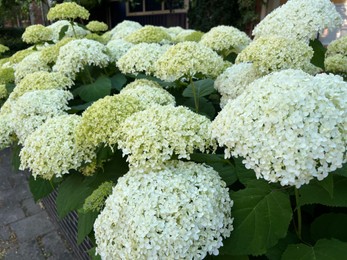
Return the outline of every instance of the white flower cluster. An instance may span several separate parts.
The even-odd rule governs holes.
[[[50,180],[53,176],[60,177],[64,174],[68,174],[71,169],[77,170],[83,162],[87,161],[94,156],[91,154],[85,154],[86,151],[77,146],[75,140],[75,129],[81,120],[80,116],[74,115],[61,115],[49,119],[26,138],[22,149],[20,153],[20,158],[21,162],[20,169],[22,170],[29,168],[34,178],[38,176],[44,179]]]
[[[52,35],[53,33],[51,28],[43,26],[44,25],[39,24],[35,24],[35,25],[28,26],[25,30],[25,31],[22,35],[22,37],[23,41],[30,44],[41,43],[52,40]]]
[[[328,45],[325,60],[325,66],[326,70],[332,72],[341,74],[345,76],[347,75],[347,36],[345,36],[335,40]]]
[[[225,70],[222,74],[218,76],[214,83],[215,88],[221,95],[220,106],[223,108],[230,99],[234,99],[240,95],[250,83],[260,77],[259,73],[257,71],[254,67],[252,63],[240,63],[231,66]]]
[[[154,70],[153,65],[164,52],[169,48],[166,44],[162,46],[156,43],[141,43],[135,45],[117,61],[117,65],[121,72],[126,73],[138,75],[136,74],[140,73],[144,73],[148,75],[152,74]]]
[[[165,31],[167,30],[157,26],[147,25],[133,32],[123,39],[134,44],[145,43],[170,43],[171,39],[171,36]]]
[[[97,247],[96,252],[103,259],[202,259],[208,254],[218,255],[218,248],[222,246],[222,239],[228,237],[233,229],[231,211],[233,204],[229,197],[228,190],[218,174],[213,168],[190,162],[173,161],[167,164],[163,170],[146,174],[139,173],[135,169],[130,171],[124,176],[118,179],[118,183],[113,189],[113,193],[107,198],[105,208],[99,215],[94,224],[94,228]]]
[[[128,50],[132,48],[135,45],[122,39],[116,39],[108,42],[106,46],[108,48],[108,52],[110,57],[111,62],[117,62],[124,54],[128,52]]]
[[[58,21],[57,21],[46,27],[49,28],[53,31],[53,35],[52,38],[53,42],[58,42],[60,39],[60,33],[64,26],[67,26],[68,29],[67,30],[64,37],[73,37],[82,38],[91,32],[88,31],[78,25],[77,23],[73,22],[72,21],[72,25],[69,21],[65,20],[60,20]]]
[[[312,48],[303,42],[288,38],[271,36],[272,37],[263,37],[255,40],[242,51],[237,57],[235,63],[246,62],[252,62],[254,66],[259,72],[259,73],[264,75],[274,71],[285,69],[300,69],[311,68],[310,61],[313,55],[313,51]]]
[[[175,105],[175,97],[168,92],[164,89],[156,82],[145,79],[136,79],[134,82],[130,83],[124,88],[121,90],[120,94],[124,96],[124,95],[133,97],[137,99],[140,103],[143,108],[148,108],[151,104],[168,105]]]
[[[215,52],[211,49],[201,44],[194,42],[181,42],[169,48],[157,61],[154,66],[155,71],[154,75],[162,80],[172,82],[183,77],[192,77],[198,73],[214,78],[215,78],[225,69],[225,64],[222,58]]]
[[[68,100],[73,99],[73,95],[68,91],[52,89],[54,90],[38,90],[27,92],[14,101],[10,102],[10,106],[11,114],[10,112],[11,121],[9,124],[11,128],[17,136],[20,144],[23,144],[24,140],[37,128],[45,122],[49,118],[64,114],[67,112],[64,112],[70,108],[67,106]]]
[[[8,92],[5,84],[0,84],[0,99],[3,99],[7,97],[8,96]]]
[[[116,25],[110,32],[112,35],[112,40],[117,39],[123,39],[128,35],[142,28],[143,27],[140,23],[132,21],[126,20],[124,20],[124,21]]]
[[[64,74],[73,80],[75,78],[77,73],[83,70],[84,66],[89,65],[103,67],[107,66],[109,62],[109,58],[107,54],[107,50],[106,46],[98,42],[92,40],[84,39],[80,39],[76,40],[72,40],[65,45],[60,48],[59,55],[55,65],[53,67],[53,71],[59,72]]]
[[[212,136],[217,139],[220,145],[226,147],[225,156],[243,156],[246,167],[255,170],[257,177],[272,182],[279,182],[283,185],[293,185],[299,187],[314,178],[321,180],[327,177],[328,173],[340,168],[347,160],[346,152],[347,140],[347,83],[343,81],[341,77],[333,75],[321,74],[314,77],[299,70],[283,70],[266,76],[255,81],[249,85],[242,95],[228,103],[212,123]]]
[[[190,29],[186,29],[182,31],[174,37],[173,36],[173,41],[176,42],[192,41],[199,42],[204,34],[203,32]]]
[[[204,116],[197,114],[182,106],[176,107],[170,105],[166,106],[154,105],[148,109],[135,113],[124,120],[121,125],[118,143],[118,147],[122,150],[124,155],[128,155],[127,160],[132,167],[136,167],[144,171],[154,169],[160,169],[165,161],[170,160],[172,156],[177,155],[179,159],[183,158],[190,159],[190,154],[197,150],[204,152],[208,150],[214,144],[210,138],[210,120]]]
[[[342,19],[332,2],[328,0],[289,0],[287,3],[276,9],[265,17],[254,29],[252,33],[255,37],[255,38],[273,36],[278,36],[305,41],[306,42],[317,37],[317,33],[321,33],[326,28],[331,29],[340,27],[342,23]]]
[[[1,114],[0,117],[0,150],[1,150],[10,146],[12,142],[10,135],[12,134],[12,130],[10,126],[9,125],[11,119],[9,115],[5,115]]]
[[[220,25],[212,28],[206,33],[202,37],[200,43],[220,53],[225,53],[227,54],[232,52],[236,53],[240,53],[251,41],[247,34],[231,26]]]

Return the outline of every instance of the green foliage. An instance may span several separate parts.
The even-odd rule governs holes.
[[[88,212],[78,211],[78,226],[77,243],[79,244],[83,242],[83,241],[93,229],[93,225],[99,213],[100,212],[92,212],[94,211]]]
[[[29,187],[35,201],[36,202],[41,199],[49,195],[54,189],[54,188],[56,185],[53,181],[49,181],[38,177],[36,179],[31,175],[29,179]]]
[[[90,84],[83,85],[77,90],[78,94],[82,99],[83,100],[87,102],[95,101],[108,95],[110,95],[112,86],[111,80],[107,77],[103,76],[100,76],[100,77],[96,79],[96,81]]]
[[[0,28],[0,44],[7,46],[10,50],[4,54],[9,56],[20,50],[28,48],[29,45],[22,41],[21,36],[24,32],[24,28]],[[1,14],[1,9],[0,12]]]
[[[326,49],[321,42],[317,39],[310,41],[310,45],[313,49],[314,50],[314,54],[311,60],[311,63],[316,66],[323,69],[323,70],[325,69],[324,64],[325,55]]]
[[[339,213],[327,213],[329,214],[324,214],[314,220],[311,226],[311,235],[314,240],[317,240],[325,238],[330,238],[328,239],[334,238],[338,239],[342,241],[347,242],[347,225],[346,227],[347,219],[347,214]]]

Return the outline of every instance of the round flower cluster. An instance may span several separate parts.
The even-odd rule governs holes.
[[[84,162],[94,155],[85,154],[86,151],[77,146],[75,142],[75,129],[81,120],[80,116],[74,115],[61,115],[49,119],[26,138],[26,139],[20,153],[20,158],[21,162],[20,169],[23,170],[28,168],[35,179],[38,176],[49,181],[53,176],[60,177],[68,172],[72,169],[77,170],[81,165]]]
[[[64,37],[73,37],[82,38],[91,32],[79,26],[78,25],[77,23],[73,22],[72,23],[66,20],[61,20],[55,22],[48,26],[47,27],[51,29],[53,31],[53,35],[52,38],[53,42],[57,42],[61,40],[61,36],[60,34],[63,28],[67,26],[67,29],[63,38],[64,40]]]
[[[169,92],[164,89],[156,82],[145,79],[136,79],[135,81],[129,84],[121,90],[120,94],[133,97],[139,100],[140,103],[143,108],[148,108],[151,104],[168,105],[175,105],[175,97],[170,94]]]
[[[212,123],[212,136],[217,139],[220,145],[226,147],[225,156],[242,156],[246,167],[254,170],[258,178],[263,178],[270,182],[280,182],[282,186],[289,185],[299,187],[314,178],[321,180],[327,177],[328,173],[340,168],[347,160],[346,152],[347,140],[346,126],[347,122],[347,83],[340,77],[335,75],[319,74],[315,77],[298,70],[283,70],[266,76],[255,81],[249,85],[242,95],[228,103]]]
[[[110,57],[110,59],[112,62],[116,62],[135,45],[122,39],[114,39],[116,40],[111,40],[107,43],[106,47],[108,48],[108,52]]]
[[[25,31],[22,36],[23,41],[30,44],[42,43],[44,42],[51,41],[52,39],[52,33],[53,35],[52,29],[51,29],[40,24],[35,24],[37,25],[32,25],[26,28]]]
[[[88,65],[92,65],[96,66],[103,67],[107,66],[109,62],[109,58],[107,54],[107,48],[102,44],[98,42],[92,40],[84,39],[79,39],[77,40],[73,40],[69,42],[60,48],[59,55],[55,65],[53,67],[53,71],[60,72],[73,79],[75,78],[77,73],[83,70],[84,66]]]
[[[153,105],[148,109],[135,113],[127,118],[121,125],[118,146],[122,150],[124,155],[128,155],[127,161],[129,162],[130,166],[138,168],[144,171],[154,169],[160,169],[165,161],[170,160],[173,155],[177,155],[179,159],[183,158],[190,159],[190,154],[196,150],[207,151],[214,144],[210,138],[210,120],[204,116],[195,113],[183,106],[175,107],[171,105],[165,106]]]
[[[172,39],[173,39],[180,33],[186,30],[179,26],[174,26],[172,27],[160,27],[162,28],[169,34]]]
[[[55,64],[59,55],[60,48],[69,42],[73,40],[73,38],[63,38],[62,40],[53,45],[46,46],[40,51],[41,55],[40,58],[44,63],[49,64]]]
[[[15,66],[15,74],[14,72],[15,79],[15,83],[17,84],[27,75],[35,72],[42,71],[49,71],[50,67],[42,60],[41,59],[41,55],[39,51],[31,53],[27,56],[20,62]]]
[[[74,84],[73,81],[60,73],[54,72],[39,71],[31,74],[26,75],[17,86],[16,86],[11,94],[11,98],[16,99],[25,93],[33,90],[37,90],[60,89],[65,89],[69,88]]]
[[[13,131],[9,125],[11,119],[9,115],[4,115],[0,114],[0,150],[4,149],[10,146],[12,142],[11,138],[10,137]]]
[[[73,2],[66,2],[64,3],[58,4],[51,8],[50,9],[47,15],[47,19],[50,20],[73,20],[79,18],[83,19],[88,20],[90,14],[88,10],[81,6]]]
[[[83,206],[83,210],[86,212],[92,211],[96,212],[100,212],[104,207],[106,198],[112,193],[112,189],[114,185],[114,183],[110,181],[106,182],[103,182],[98,188],[94,190],[92,194],[86,198],[84,203]]]
[[[121,72],[126,73],[138,75],[136,74],[140,73],[144,73],[148,75],[153,73],[154,70],[153,65],[164,52],[169,48],[166,44],[162,46],[156,43],[141,43],[135,45],[117,61],[117,65]]]
[[[14,69],[10,67],[8,68],[4,67],[6,68],[0,68],[0,84],[2,84],[13,83],[15,79],[14,74]]]
[[[157,61],[154,66],[155,71],[154,75],[163,80],[172,82],[183,77],[192,77],[198,73],[214,78],[215,78],[225,69],[225,64],[222,58],[215,52],[211,49],[201,44],[194,42],[181,42],[169,48]]]
[[[202,36],[200,43],[222,54],[226,57],[230,52],[239,53],[252,41],[247,35],[247,34],[231,26],[219,25],[221,26],[214,27],[209,31]]]
[[[168,42],[172,41],[170,36],[165,30],[161,28],[156,26],[147,25],[135,31],[124,38],[124,40],[125,40],[134,44],[145,43],[155,43]]]
[[[6,46],[2,44],[0,44],[0,54],[1,54],[9,50],[10,49]]]
[[[124,21],[116,25],[110,32],[112,35],[112,39],[123,39],[128,35],[142,28],[143,27],[140,23],[132,21],[124,20]]]
[[[7,92],[6,85],[4,84],[0,84],[0,99],[3,99],[7,97],[8,95],[8,90]]]
[[[100,32],[107,31],[108,29],[108,25],[106,23],[97,21],[90,21],[86,26],[87,29],[93,32]]]
[[[35,51],[32,47],[26,49],[18,51],[10,57],[8,61],[9,61],[10,64],[15,65],[13,64],[18,64],[20,62],[25,58],[31,54],[35,52]]]
[[[285,4],[276,9],[265,17],[254,29],[252,33],[256,38],[263,37],[273,36],[288,37],[286,38],[301,40],[307,42],[311,39],[315,39],[317,37],[317,33],[321,33],[326,28],[332,29],[341,27],[342,19],[332,2],[328,0],[290,0]]]
[[[191,162],[174,161],[167,164],[163,170],[144,174],[132,169],[124,176],[118,179],[118,184],[114,187],[111,195],[107,198],[105,208],[99,215],[94,224],[94,228],[97,247],[96,252],[103,259],[202,259],[208,254],[218,255],[218,249],[223,245],[222,240],[229,236],[233,229],[231,213],[233,202],[230,198],[225,184],[213,168]]]
[[[142,109],[138,100],[130,97],[119,95],[112,96],[107,96],[95,102],[82,113],[82,120],[76,131],[76,140],[79,145],[82,145],[96,148],[101,144],[106,144],[111,146],[117,143],[117,136],[119,133],[119,125],[130,115]]]
[[[67,112],[64,112],[70,108],[67,106],[68,100],[73,99],[73,95],[68,91],[60,90],[36,90],[25,93],[21,96],[15,101],[11,101],[11,119],[10,126],[16,134],[19,140],[19,143],[22,144],[29,134],[30,135],[37,128],[45,122],[49,118],[64,114]]]
[[[96,33],[92,33],[88,34],[84,37],[87,39],[93,40],[103,44],[107,44],[107,40],[100,35]]]
[[[236,59],[235,63],[246,62],[252,62],[254,66],[260,74],[264,75],[274,71],[285,69],[304,69],[310,66],[310,61],[313,55],[313,51],[312,48],[303,42],[282,37],[273,37],[260,38],[254,41],[239,54]]]
[[[190,41],[199,42],[204,34],[204,33],[200,31],[190,30],[192,29],[188,29],[181,32],[175,37],[174,36],[173,41],[178,42]]]
[[[326,54],[325,65],[326,70],[329,71],[336,73],[340,73],[344,75],[347,75],[347,36],[345,36],[335,40],[328,45]]]
[[[222,74],[218,76],[214,83],[215,89],[222,95],[220,105],[223,108],[230,99],[234,99],[238,97],[245,89],[249,84],[261,76],[254,67],[252,63],[240,63],[231,66],[225,70]]]

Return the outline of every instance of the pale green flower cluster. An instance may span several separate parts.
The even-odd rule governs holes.
[[[240,63],[231,66],[225,70],[222,74],[218,76],[214,83],[215,88],[221,95],[220,105],[222,108],[226,105],[229,100],[237,98],[241,94],[242,94],[245,89],[249,84],[261,76],[254,67],[252,63]]]
[[[172,39],[173,39],[178,36],[177,35],[186,30],[179,26],[175,26],[171,27],[160,27],[162,28],[169,34]]]
[[[4,149],[10,146],[12,142],[11,137],[12,132],[13,132],[10,126],[9,125],[11,119],[9,115],[0,114],[0,150]]]
[[[83,70],[86,65],[91,65],[101,67],[107,66],[109,62],[109,58],[107,54],[107,50],[106,46],[98,42],[92,40],[84,39],[77,39],[69,42],[60,48],[59,55],[57,59],[56,63],[53,67],[53,71],[59,72],[71,78],[71,79],[75,79],[77,73]]]
[[[203,32],[190,29],[186,29],[181,32],[174,37],[173,36],[173,41],[175,42],[179,42],[190,41],[199,42],[204,34]]]
[[[67,105],[68,101],[74,97],[69,91],[55,90],[38,90],[27,92],[14,101],[10,101],[10,114],[11,120],[9,124],[11,128],[15,133],[19,140],[19,144],[23,144],[25,139],[48,119],[59,115],[66,114],[65,111],[69,109]]]
[[[106,39],[96,33],[90,33],[91,34],[87,34],[85,37],[85,39],[88,39],[96,41],[103,44],[107,44],[107,43]]]
[[[30,91],[37,90],[62,89],[63,90],[70,88],[74,83],[71,79],[67,77],[60,73],[43,71],[39,71],[31,74],[26,75],[14,89],[10,97],[16,99],[21,96],[25,93]]]
[[[42,71],[50,71],[50,68],[47,63],[44,62],[41,58],[41,53],[38,51],[32,53],[27,56],[15,66],[15,74],[14,72],[15,80],[16,84],[17,84],[27,75],[35,72]]]
[[[116,63],[121,72],[127,74],[127,73],[132,74],[144,73],[148,75],[153,74],[154,70],[153,64],[157,61],[160,56],[170,47],[166,45],[162,46],[156,43],[141,43],[135,45],[126,53],[121,57],[119,59]]]
[[[212,137],[217,139],[220,145],[225,147],[225,157],[236,156],[242,156],[246,167],[254,170],[258,178],[263,178],[270,182],[280,182],[282,186],[289,185],[299,187],[315,178],[321,180],[327,177],[328,173],[334,171],[347,161],[346,151],[347,141],[347,83],[340,77],[335,75],[319,74],[315,77],[298,70],[283,70],[263,77],[251,83],[241,95],[227,104],[212,123]]]
[[[254,29],[252,33],[255,37],[255,38],[273,36],[277,36],[300,40],[306,42],[317,37],[317,33],[321,33],[326,28],[330,29],[339,28],[342,23],[342,18],[331,1],[327,0],[289,0],[287,3],[279,7],[266,16]]]
[[[27,43],[32,44],[47,42],[52,40],[53,32],[51,28],[43,26],[44,25],[39,24],[35,24],[35,25],[28,26],[25,30],[25,31],[22,35],[22,40]]]
[[[0,67],[0,84],[13,83],[15,79],[14,74],[14,69],[12,67],[6,68],[7,67],[3,68]]]
[[[124,20],[124,21],[116,25],[110,32],[112,35],[112,40],[115,39],[123,39],[127,36],[143,27],[140,23],[132,21]]]
[[[74,115],[61,115],[49,119],[26,138],[20,153],[20,161],[21,159],[20,169],[23,170],[28,168],[35,179],[37,176],[50,181],[54,176],[59,177],[65,174],[68,174],[71,169],[77,170],[81,165],[84,162],[90,158],[91,154],[85,154],[86,151],[77,146],[75,140],[75,129],[81,120],[80,116]]]
[[[31,54],[35,52],[36,51],[31,48],[32,47],[26,49],[18,51],[9,58],[8,62],[12,65],[17,64],[23,60],[25,58]]]
[[[231,26],[222,25],[214,27],[209,31],[202,36],[200,43],[216,51],[221,54],[225,57],[232,52],[236,53],[240,53],[246,46],[250,44],[251,40],[247,34]]]
[[[0,44],[0,54],[1,54],[9,50],[10,49],[6,46],[2,44]]]
[[[47,46],[40,51],[41,55],[40,59],[47,64],[52,64],[56,63],[56,61],[59,55],[60,48],[69,42],[73,40],[73,38],[65,38],[60,41],[59,40],[56,44]]]
[[[171,37],[163,28],[155,26],[147,25],[143,27],[126,36],[124,39],[125,40],[134,44],[145,43],[168,43],[171,41]]]
[[[334,73],[338,73],[343,75],[347,75],[347,36],[345,36],[333,41],[328,45],[325,60],[325,66],[326,70]]]
[[[73,37],[82,38],[89,34],[90,32],[79,26],[77,23],[73,22],[72,23],[66,20],[60,20],[55,22],[48,26],[47,27],[51,29],[53,31],[53,35],[52,38],[53,42],[58,42],[60,39],[60,33],[64,26],[67,26],[67,30],[65,33],[64,37]]]
[[[95,102],[83,112],[81,124],[77,127],[76,138],[77,143],[82,146],[87,146],[95,148],[103,144],[112,146],[117,143],[117,137],[119,134],[119,128],[121,123],[130,115],[142,109],[138,100],[127,96],[117,95],[112,96],[107,96]]]
[[[87,29],[92,32],[103,32],[108,30],[108,25],[106,23],[97,21],[90,21],[86,26]]]
[[[108,52],[110,57],[110,59],[112,62],[116,62],[135,45],[122,39],[115,39],[109,41],[106,46],[108,48]]]
[[[112,193],[112,189],[114,185],[114,183],[109,181],[107,182],[103,182],[98,188],[94,190],[92,194],[86,198],[84,203],[83,206],[83,210],[86,212],[92,211],[96,212],[100,212],[104,207],[105,205],[105,201]]]
[[[140,103],[143,108],[148,108],[151,104],[168,105],[175,105],[175,97],[168,92],[164,89],[156,82],[145,79],[136,79],[134,82],[130,83],[124,88],[121,90],[120,94],[136,98]]]
[[[160,57],[154,65],[155,74],[154,75],[162,80],[172,82],[183,77],[192,77],[199,73],[209,77],[216,78],[225,68],[225,64],[222,58],[215,52],[211,49],[199,43],[193,42],[181,42],[171,47],[162,55]]]
[[[157,105],[153,105],[148,109],[135,113],[124,120],[121,126],[118,143],[118,147],[122,149],[123,155],[128,155],[127,160],[130,166],[140,169],[143,171],[162,168],[164,162],[170,160],[173,156],[177,155],[179,160],[180,158],[190,159],[190,155],[196,150],[203,152],[207,151],[214,144],[210,139],[210,120],[204,116],[195,113],[183,106],[175,107],[171,105],[163,106]]]
[[[105,208],[99,215],[94,224],[94,228],[97,247],[95,252],[105,259],[202,259],[208,254],[218,255],[223,238],[229,237],[233,227],[233,219],[230,214],[233,203],[229,196],[228,191],[224,182],[213,168],[191,162],[174,161],[169,163],[160,171],[154,171],[144,174],[132,169],[124,176],[118,179],[118,183],[113,189],[113,193],[107,198]]]
[[[312,48],[303,42],[288,38],[271,36],[272,37],[263,37],[255,40],[238,55],[235,62],[237,63],[246,62],[252,62],[254,66],[258,71],[261,74],[265,75],[271,72],[286,69],[305,69],[306,67],[310,67],[310,61],[313,56],[313,52]]]
[[[3,99],[7,97],[8,95],[8,90],[7,92],[6,85],[4,84],[0,84],[0,99]]]
[[[58,4],[51,8],[50,9],[47,15],[48,20],[73,20],[79,18],[86,20],[88,20],[90,15],[89,11],[82,6],[79,5],[74,2],[63,2],[65,3]]]

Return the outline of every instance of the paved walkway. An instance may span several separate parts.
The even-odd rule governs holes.
[[[33,260],[47,260],[57,260],[61,259],[68,260],[77,259],[66,242],[59,233],[57,225],[51,221],[47,214],[41,205],[34,202],[28,186],[28,180],[29,174],[26,172],[13,172],[11,169],[10,154],[8,149],[0,151],[0,260],[24,260],[28,259]]]

